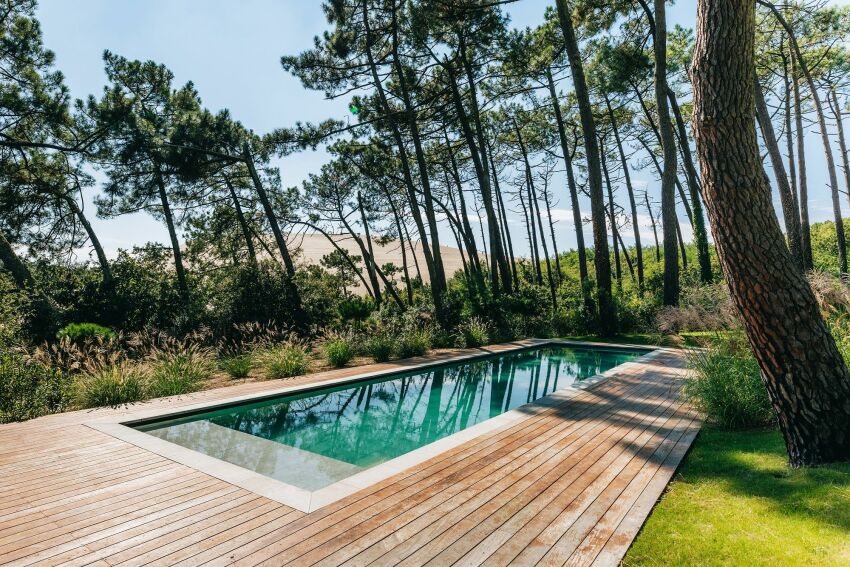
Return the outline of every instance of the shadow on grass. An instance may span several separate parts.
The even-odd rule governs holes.
[[[678,474],[676,481],[694,484],[704,482],[721,483],[725,490],[735,495],[758,498],[767,503],[778,513],[789,516],[797,515],[850,532],[850,462],[831,464],[809,469],[791,469],[787,464],[787,455],[781,435],[775,430],[723,431],[706,425]]]

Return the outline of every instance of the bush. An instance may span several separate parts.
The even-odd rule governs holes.
[[[188,393],[200,389],[202,382],[210,377],[214,369],[210,352],[194,345],[180,347],[180,350],[173,350],[156,351],[152,354],[151,375],[149,390],[149,397],[163,397]]]
[[[338,368],[345,366],[355,355],[355,350],[351,336],[338,335],[328,339],[323,346],[324,355],[328,363],[332,366]]]
[[[365,344],[365,353],[372,357],[374,361],[379,363],[388,361],[394,352],[395,342],[391,336],[387,334],[377,334],[369,338]]]
[[[58,339],[66,338],[75,343],[79,344],[90,340],[99,339],[113,339],[118,336],[113,330],[95,323],[85,323],[70,323],[60,330],[57,334]]]
[[[459,331],[459,339],[460,345],[469,348],[477,348],[489,343],[489,326],[486,320],[479,317],[472,317],[461,324]]]
[[[398,358],[409,358],[426,354],[430,347],[430,335],[425,331],[408,331],[398,336],[395,346],[395,353]]]
[[[107,407],[114,407],[146,399],[148,387],[148,374],[141,366],[124,362],[105,365],[88,371],[77,378],[75,398],[77,405],[83,408]]]
[[[61,373],[36,362],[27,360],[22,356],[10,352],[0,353],[0,423],[27,420],[47,414],[64,411],[70,402],[70,390],[68,380]]]
[[[759,368],[744,337],[740,333],[717,338],[704,350],[694,352],[690,358],[690,364],[697,374],[686,384],[686,393],[705,414],[709,420],[725,428],[735,429],[767,425],[773,421],[773,413],[766,389],[761,381]]]
[[[286,378],[304,374],[309,370],[309,363],[306,346],[296,342],[289,342],[269,349],[262,354],[262,364],[266,374],[269,378],[276,379]]]
[[[241,354],[224,358],[219,361],[219,367],[232,378],[239,379],[247,377],[253,366],[253,360],[251,355],[247,354]]]

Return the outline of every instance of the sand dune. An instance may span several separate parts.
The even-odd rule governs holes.
[[[322,257],[333,252],[335,248],[324,235],[316,234],[300,234],[298,235],[289,235],[287,239],[293,250],[298,249],[296,262],[303,264],[319,264]],[[376,263],[381,266],[388,263],[392,263],[400,268],[402,267],[402,253],[399,241],[390,242],[383,246],[373,240],[373,247]],[[415,263],[411,254],[410,243],[405,242],[410,274],[413,279],[419,273],[426,284],[430,282],[420,242],[415,242],[413,248],[420,272],[417,272]],[[441,246],[442,257],[447,277],[463,269],[463,263],[460,251],[455,247]],[[336,244],[352,255],[362,256],[359,246],[349,235],[332,235]],[[365,294],[365,290],[361,287],[356,290]]]

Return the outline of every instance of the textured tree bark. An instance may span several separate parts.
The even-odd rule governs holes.
[[[509,224],[507,220],[504,202],[500,186],[498,173],[496,169],[492,149],[488,154],[490,162],[490,169],[492,174],[496,199],[496,206],[504,233],[510,262],[512,280],[515,288],[519,288],[519,281],[515,257],[512,245],[512,237]]]
[[[803,250],[802,229],[799,210],[799,203],[796,168],[794,145],[794,137],[792,107],[792,93],[788,60],[784,48],[784,39],[781,53],[783,64],[783,78],[785,94],[784,100],[786,141],[786,145],[788,164],[788,176],[794,201],[795,215],[797,222],[799,232],[800,260],[801,268],[805,270],[805,251]]]
[[[592,106],[587,87],[582,60],[569,9],[566,0],[556,0],[557,11],[572,74],[574,89],[579,107],[588,169],[588,186],[590,198],[594,238],[594,262],[596,271],[599,330],[604,335],[612,335],[618,329],[611,288],[611,269],[605,217],[605,208],[602,178],[596,129]]]
[[[676,212],[675,187],[677,172],[677,156],[667,97],[668,86],[666,77],[667,71],[667,40],[665,0],[654,0],[655,33],[654,42],[655,68],[655,95],[663,155],[663,170],[661,188],[663,240],[664,250],[664,284],[663,299],[664,305],[676,306],[679,301],[679,270],[676,225],[678,221]]]
[[[781,154],[768,110],[758,78],[754,78],[757,120],[762,132],[762,137],[767,148],[777,182],[788,239],[789,249],[796,265],[802,270],[803,264],[802,247],[800,237],[800,227],[798,213],[795,200],[785,170]]]
[[[720,260],[730,292],[757,360],[783,434],[792,466],[803,466],[850,458],[850,374],[819,312],[815,298],[803,274],[795,268],[772,207],[769,185],[762,169],[754,122],[755,107],[754,82],[755,4],[738,0],[699,0],[692,76],[694,84],[694,129],[703,182],[702,187]]]

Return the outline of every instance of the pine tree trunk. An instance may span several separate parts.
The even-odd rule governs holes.
[[[596,272],[598,302],[599,328],[602,335],[613,335],[618,328],[611,289],[611,269],[605,217],[605,208],[600,161],[595,122],[592,106],[587,87],[583,64],[568,5],[566,0],[556,0],[559,23],[562,31],[573,79],[573,84],[580,112],[588,170],[588,186],[590,198],[594,237],[594,260]]]
[[[230,180],[225,177],[225,182],[234,205],[234,207],[239,225],[245,241],[251,266],[257,267],[257,259],[256,252],[248,225],[237,194]]]
[[[602,169],[607,189],[608,197],[608,214],[611,227],[613,251],[615,262],[615,277],[617,281],[618,290],[622,293],[622,270],[619,247],[619,230],[616,221],[616,214],[613,190],[605,158],[605,150],[600,142],[600,153]]]
[[[566,135],[565,126],[552,75],[551,70],[548,66],[546,70],[550,94],[557,125],[561,147],[566,167],[568,187],[575,231],[579,264],[580,278],[583,290],[587,291],[588,275],[587,261],[580,206],[578,199],[578,193],[573,168],[572,160]]]
[[[365,236],[365,246],[362,239],[358,237],[346,222],[345,225],[361,249],[367,270],[372,286],[375,291],[375,297],[376,305],[380,306],[382,300],[377,273],[377,266],[374,260],[373,245],[367,218],[363,204],[361,192],[357,193],[357,204],[364,230]],[[341,218],[344,215],[340,214]]]
[[[663,155],[663,170],[661,186],[663,239],[664,245],[664,284],[663,299],[664,305],[675,306],[679,301],[679,267],[675,228],[678,224],[675,196],[675,186],[677,175],[677,156],[667,97],[668,88],[666,76],[667,70],[667,38],[665,0],[654,0],[655,33],[654,42],[655,68],[655,95]]]
[[[111,289],[113,285],[113,277],[109,262],[101,243],[88,219],[76,201],[71,195],[65,193],[61,196],[66,202],[83,227],[95,251],[101,269],[102,277],[102,285],[104,289]]]
[[[848,158],[848,154],[843,123],[843,117],[837,96],[835,86],[830,90],[831,100],[831,105],[835,119],[837,128],[840,154],[842,159],[842,164],[845,181],[845,189],[847,192],[848,200],[850,200],[850,158]]]
[[[172,248],[177,278],[180,292],[183,297],[184,301],[188,300],[189,292],[182,254],[165,186],[161,173],[157,170],[156,175],[156,181],[163,214],[168,231]]]
[[[490,151],[489,156],[496,198],[496,204],[501,221],[501,226],[503,227],[507,244],[513,282],[516,289],[519,285],[518,275],[514,251],[512,245],[512,238],[509,224],[507,220],[505,207],[502,193],[492,151]]]
[[[819,127],[826,160],[832,196],[832,200],[839,254],[840,271],[847,274],[848,266],[845,236],[843,228],[843,219],[841,211],[837,173],[828,132],[825,114],[818,90],[797,42],[793,30],[773,4],[764,0],[756,0],[759,4],[768,8],[786,32],[794,55],[807,82],[814,105]]]
[[[553,252],[557,275],[557,283],[560,284],[563,276],[560,260],[555,231],[554,223],[551,211],[551,205],[548,187],[544,187],[543,195],[546,208],[548,224],[553,246]]]
[[[703,182],[702,187],[720,260],[732,297],[762,372],[793,466],[803,466],[850,458],[850,374],[818,310],[817,303],[803,274],[794,265],[771,204],[770,190],[762,168],[755,128],[755,104],[754,77],[755,4],[736,0],[699,0],[695,51],[692,72],[694,87],[694,129]]]
[[[655,250],[656,262],[660,262],[661,258],[657,227],[656,221],[648,198],[648,193],[644,193],[646,207],[649,214],[653,232],[655,244]]]
[[[803,260],[800,236],[800,229],[798,213],[794,197],[789,184],[781,154],[768,110],[758,78],[755,78],[754,88],[757,120],[761,130],[763,139],[771,161],[779,192],[788,239],[789,249],[796,265],[803,270]]]
[[[607,93],[604,93],[605,103],[612,126],[624,176],[625,183],[629,199],[632,221],[632,227],[635,241],[638,278],[638,285],[642,288],[644,281],[644,272],[642,248],[639,227],[637,217],[637,208],[628,163],[619,133],[619,128],[610,103]]]
[[[805,270],[811,270],[813,266],[813,261],[811,241],[810,218],[808,208],[807,169],[805,150],[805,136],[803,124],[802,107],[798,74],[796,68],[796,59],[792,53],[791,60],[792,78],[797,146],[798,171],[799,179],[799,202],[801,222],[801,240]]]
[[[674,92],[668,88],[668,96],[677,127],[680,148],[686,172],[692,210],[690,217],[691,223],[694,230],[694,240],[696,245],[700,270],[700,280],[704,283],[711,282],[713,277],[705,219],[699,194],[699,185],[698,176],[693,161],[684,120]]]

